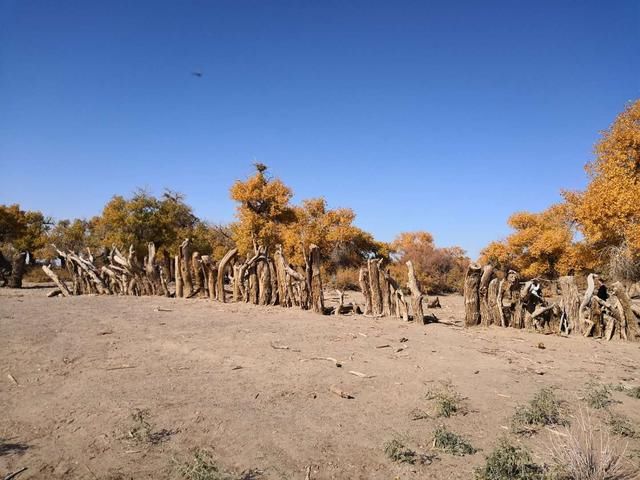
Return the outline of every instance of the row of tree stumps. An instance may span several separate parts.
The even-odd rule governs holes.
[[[616,336],[622,340],[633,341],[640,341],[640,309],[633,305],[629,295],[623,283],[616,282],[608,287],[595,273],[587,276],[587,288],[581,297],[574,276],[563,276],[558,279],[560,294],[556,302],[542,296],[539,281],[533,280],[522,282],[519,274],[511,269],[505,275],[495,270],[490,264],[483,267],[472,263],[468,268],[465,279],[464,287],[465,327],[498,325],[504,327],[522,328],[567,335],[583,335],[610,340]]]
[[[49,266],[42,266],[43,270],[57,286],[48,296],[67,296],[89,294],[112,295],[156,295],[181,298],[207,298],[223,302],[244,302],[259,305],[280,305],[284,307],[296,307],[325,314],[361,314],[371,317],[393,317],[425,323],[426,319],[422,302],[427,298],[421,290],[412,262],[407,262],[408,278],[406,286],[411,295],[405,295],[404,289],[390,274],[388,268],[383,268],[382,259],[370,259],[359,271],[359,283],[364,299],[362,306],[355,303],[344,304],[344,292],[338,291],[338,305],[330,308],[325,307],[319,247],[311,245],[304,256],[306,265],[296,268],[287,262],[280,246],[270,255],[264,247],[255,246],[253,254],[241,260],[237,248],[229,250],[219,262],[191,250],[191,242],[187,239],[179,246],[179,254],[172,258],[167,255],[157,255],[155,245],[148,243],[147,253],[141,262],[132,246],[126,254],[114,247],[107,253],[94,257],[89,249],[83,254],[56,249],[72,281],[64,282]],[[426,306],[438,307],[440,302],[436,299]]]
[[[57,250],[59,257],[63,260],[72,280],[69,287],[49,266],[42,266],[43,270],[58,287],[49,296],[66,296],[87,294],[134,295],[156,295],[190,298],[196,297],[213,299],[221,302],[240,301],[261,305],[278,305],[308,309],[325,314],[319,248],[312,244],[305,256],[305,266],[297,270],[287,263],[279,246],[271,256],[264,247],[256,247],[253,255],[241,260],[236,248],[229,250],[219,262],[213,261],[210,257],[191,250],[191,245],[188,239],[180,244],[179,253],[174,258],[157,256],[154,244],[149,242],[147,254],[141,262],[132,246],[126,255],[113,246],[109,253],[95,258],[89,250],[84,254]],[[231,292],[225,291],[225,283],[229,283]],[[173,290],[169,286],[173,279]]]

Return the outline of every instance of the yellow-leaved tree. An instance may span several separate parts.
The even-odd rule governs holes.
[[[289,202],[292,196],[292,191],[280,179],[269,179],[265,173],[267,168],[264,164],[256,163],[256,173],[245,181],[236,181],[231,188],[230,193],[231,198],[237,202],[236,212],[237,220],[231,227],[233,239],[241,255],[253,254],[255,245],[259,245],[272,251],[276,244],[281,243],[282,227],[293,220],[293,212]]]
[[[595,159],[585,166],[591,180],[584,192],[564,192],[572,214],[589,247],[600,261],[602,268],[613,267],[611,273],[618,277],[637,276],[639,272],[636,265],[640,259],[640,99],[629,105],[615,120],[608,130],[604,131],[600,140],[595,148]],[[621,271],[616,271],[616,267],[621,267]]]
[[[436,294],[462,291],[465,272],[470,261],[463,249],[457,246],[444,248],[436,247],[433,237],[429,232],[421,231],[415,232],[405,232],[398,235],[391,244],[391,256],[393,260],[392,269],[394,276],[399,279],[404,279],[406,275],[406,261],[412,261],[419,281],[424,290],[430,294]]]
[[[481,253],[480,262],[489,263],[503,270],[515,269],[527,278],[539,276],[553,278],[567,273],[573,269],[581,269],[581,245],[573,243],[574,233],[573,223],[566,204],[560,202],[539,213],[523,212],[514,213],[508,220],[508,224],[515,231],[504,240],[490,243]]]
[[[340,267],[345,268],[360,265],[363,259],[368,256],[383,253],[383,245],[375,241],[371,235],[354,225],[355,213],[349,208],[328,209],[324,198],[303,200],[302,205],[293,207],[293,221],[286,225],[282,232],[282,238],[285,254],[290,261],[295,264],[304,264],[304,256],[312,243],[319,247],[322,258],[329,261],[325,266],[327,271],[331,272]]]

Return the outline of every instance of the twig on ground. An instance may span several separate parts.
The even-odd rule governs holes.
[[[331,392],[341,397],[341,398],[350,399],[354,399],[355,397],[351,394],[350,394],[335,386],[331,386],[330,389]]]

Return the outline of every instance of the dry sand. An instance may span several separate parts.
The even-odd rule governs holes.
[[[309,465],[312,479],[469,479],[500,436],[509,435],[507,428],[515,406],[526,401],[543,386],[554,386],[575,412],[583,403],[579,398],[587,380],[640,385],[640,345],[580,338],[563,338],[507,329],[462,329],[463,304],[460,296],[442,297],[443,309],[435,311],[441,322],[423,326],[388,318],[374,319],[361,316],[321,316],[298,310],[182,299],[91,296],[46,299],[49,289],[0,290],[0,475],[28,467],[17,479],[140,479],[179,478],[174,464],[188,458],[194,448],[208,449],[221,467],[234,472],[259,470],[266,479],[304,479]],[[434,464],[416,466],[392,463],[383,452],[384,443],[395,437],[421,453],[430,452],[433,430],[441,424],[467,437],[480,452],[462,458],[440,453]],[[427,390],[438,387],[448,381],[466,398],[468,413],[450,418],[410,419],[410,412],[417,408],[431,413],[432,403],[424,398]],[[127,434],[135,425],[130,415],[138,409],[147,409],[157,443],[137,442]],[[625,414],[640,425],[640,401],[615,391],[613,410]],[[544,431],[531,438],[511,438],[532,448],[536,461],[545,462],[550,432]],[[346,400],[331,391],[332,386],[354,395]],[[631,440],[627,450],[632,456],[640,446],[639,440]],[[342,367],[319,357],[333,357]],[[348,372],[365,373],[365,379]]]

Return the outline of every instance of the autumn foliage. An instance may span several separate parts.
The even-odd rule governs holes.
[[[586,166],[590,181],[584,192],[563,192],[565,202],[555,205],[540,213],[523,212],[512,215],[508,221],[514,232],[503,241],[493,242],[482,251],[481,260],[503,268],[515,268],[527,277],[539,276],[554,277],[571,272],[598,270],[620,279],[636,279],[640,271],[637,267],[640,257],[640,100],[628,106],[616,119],[609,129],[603,132],[600,140],[595,147],[595,159]]]
[[[406,261],[412,261],[419,281],[424,290],[430,294],[461,292],[466,269],[470,262],[463,249],[459,247],[440,248],[435,245],[433,237],[430,233],[422,231],[416,232],[407,232],[399,234],[391,244],[392,258],[392,269],[397,279],[406,277],[405,268]]]

